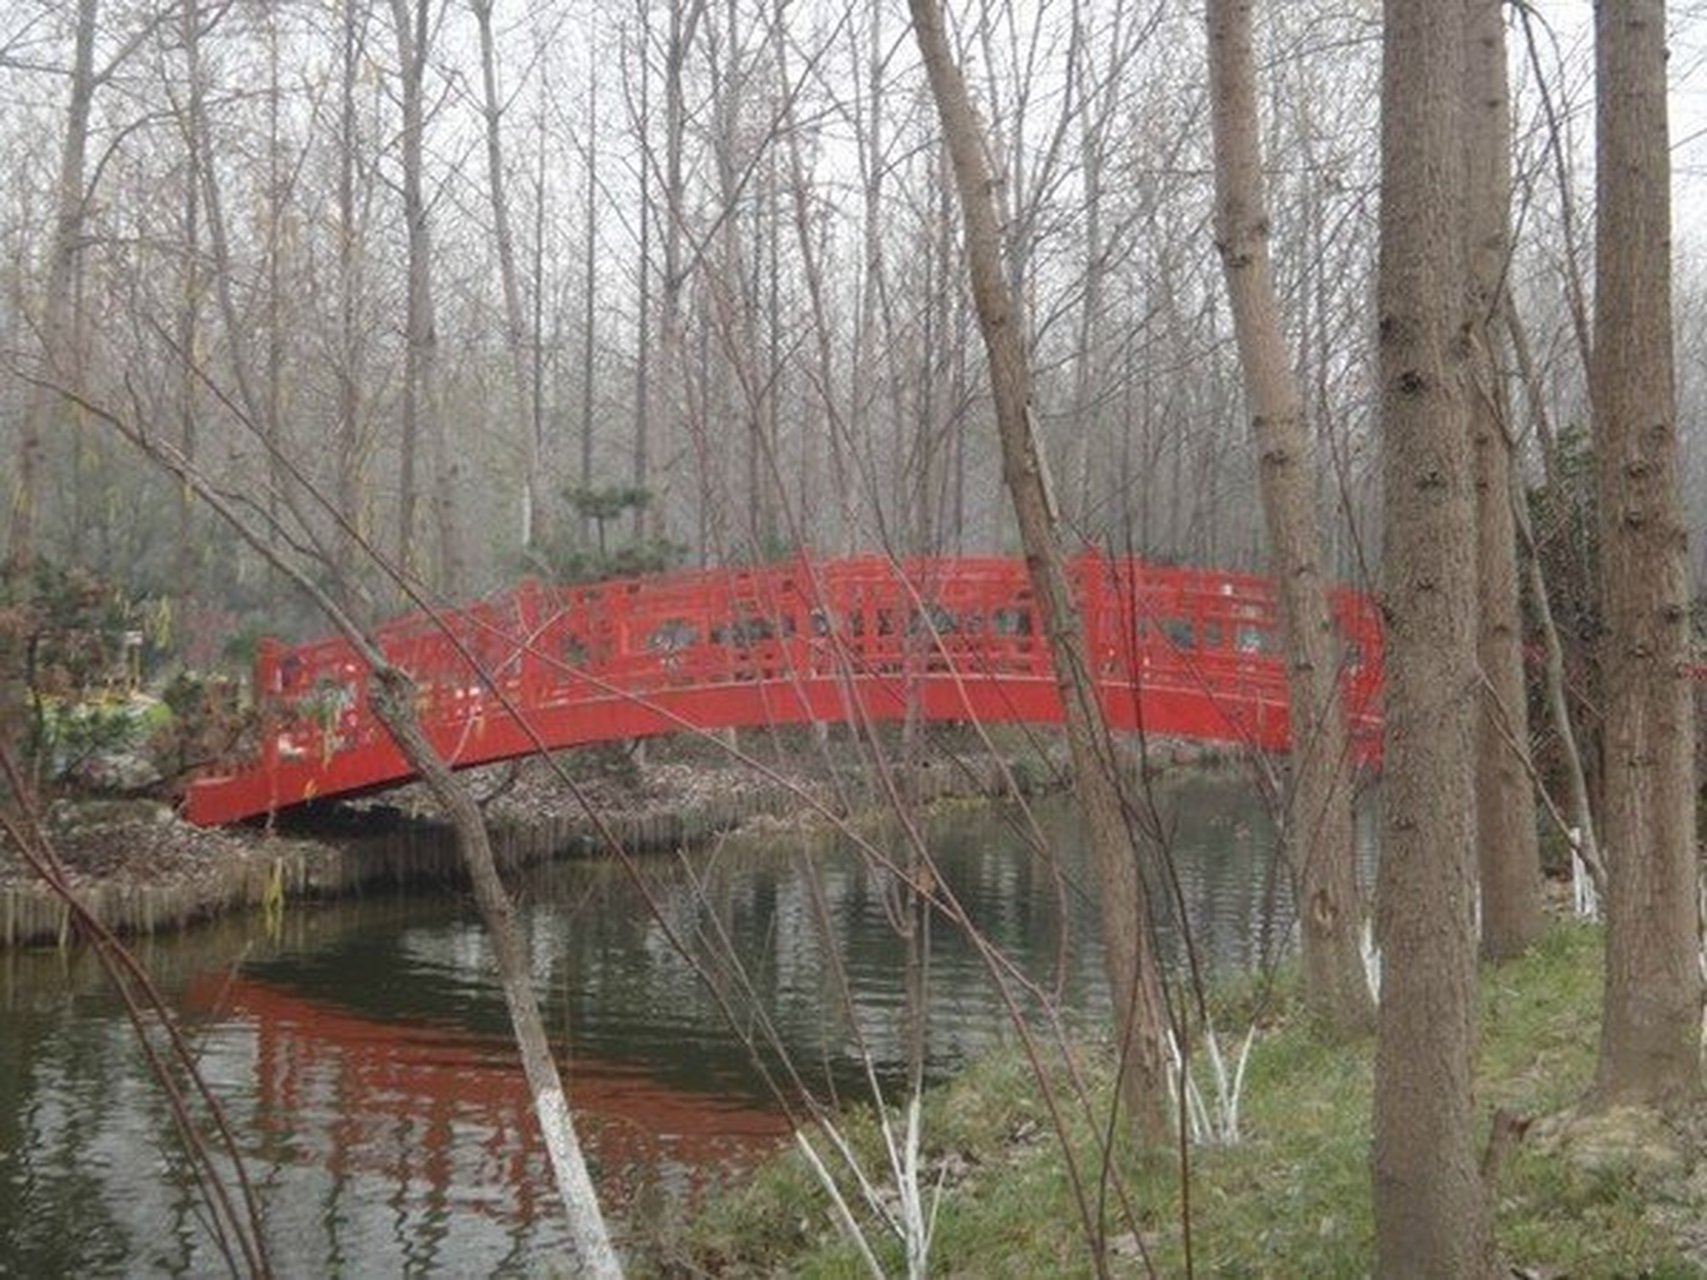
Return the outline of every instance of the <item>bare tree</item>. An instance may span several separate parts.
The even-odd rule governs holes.
[[[48,255],[40,331],[46,365],[50,368],[75,360],[82,344],[73,327],[74,278],[83,244],[87,193],[85,189],[92,105],[97,87],[112,69],[97,73],[94,58],[100,0],[78,0],[67,115],[62,137],[53,228]],[[38,387],[31,387],[19,435],[7,556],[8,567],[27,572],[35,556],[44,438],[60,400]]]
[[[525,549],[534,542],[536,520],[541,507],[538,443],[529,415],[531,400],[529,349],[530,336],[525,317],[510,212],[502,144],[503,103],[499,92],[497,59],[492,24],[493,0],[468,0],[476,22],[480,52],[482,93],[481,108],[484,127],[488,185],[504,312],[504,336],[509,365],[511,428],[522,435],[523,479],[521,490],[520,545]]]
[[[335,383],[334,496],[340,526],[333,543],[334,588],[347,608],[355,601],[356,568],[361,556],[361,544],[372,528],[366,501],[367,455],[362,420],[364,373],[367,341],[360,316],[364,268],[360,247],[362,216],[357,182],[360,139],[357,109],[358,79],[363,65],[369,11],[364,3],[348,0],[342,7],[338,29],[338,105],[335,243],[337,321],[333,375]]]
[[[432,286],[433,252],[425,185],[426,74],[433,30],[432,0],[390,0],[398,50],[402,127],[400,135],[403,211],[407,232],[407,285],[405,367],[402,386],[400,478],[399,559],[406,568],[419,572],[422,567],[416,545],[416,514],[420,485],[420,446],[425,443],[432,472],[431,507],[436,554],[432,577],[454,599],[465,589],[466,563],[460,522],[462,451],[448,449],[438,390],[438,342]]]
[[[831,489],[836,496],[833,503],[820,504],[810,492],[801,495],[801,507],[814,516],[801,531],[809,548],[844,547],[853,534],[853,513],[857,494],[846,460],[850,436],[849,425],[836,394],[837,383],[833,333],[827,308],[824,263],[811,187],[804,158],[794,95],[790,91],[786,40],[780,37],[786,0],[777,0],[774,22],[778,33],[776,63],[778,94],[784,105],[784,141],[787,149],[788,183],[797,252],[806,295],[815,360],[809,375],[827,430]],[[809,453],[802,464],[809,481],[815,470]]]
[[[1465,131],[1469,191],[1464,214],[1468,224],[1472,395],[1470,405],[1477,521],[1478,657],[1486,683],[1478,712],[1476,786],[1477,843],[1481,893],[1481,949],[1488,958],[1505,959],[1522,953],[1544,930],[1539,845],[1531,771],[1511,481],[1512,451],[1502,365],[1505,279],[1509,250],[1510,132],[1504,25],[1501,0],[1466,0]]]
[[[202,322],[203,273],[201,269],[201,148],[193,123],[203,115],[199,99],[204,90],[197,52],[199,46],[200,6],[197,0],[184,0],[180,30],[188,68],[189,107],[183,123],[185,171],[183,198],[183,282],[176,337],[180,352],[196,351]],[[192,495],[181,488],[177,496],[177,545],[174,584],[181,596],[188,597],[194,590],[198,576],[199,546],[193,534],[195,503]],[[179,445],[184,457],[193,463],[197,454],[198,376],[192,360],[181,362],[178,393],[180,422]]]
[[[633,483],[639,490],[657,489],[656,500],[634,510],[634,536],[638,541],[646,531],[646,508],[651,510],[651,534],[662,538],[668,528],[666,510],[673,475],[667,459],[682,414],[685,395],[685,349],[683,295],[689,270],[686,237],[686,172],[687,112],[685,76],[688,53],[706,9],[706,0],[687,0],[670,5],[664,57],[665,136],[662,169],[663,194],[662,263],[659,272],[660,297],[658,323],[660,363],[656,376],[662,390],[662,420],[643,423],[653,435],[663,434],[660,442],[637,430],[633,458]],[[667,456],[664,467],[655,465],[660,451]],[[655,163],[648,148],[648,165]]]
[[[651,201],[647,198],[637,216],[638,228],[634,376],[635,380],[631,464],[631,478],[636,489],[645,489],[650,477],[653,428],[652,390],[654,287],[652,257],[653,217]],[[640,0],[637,101],[630,101],[631,125],[642,136],[643,190],[649,189],[652,176],[652,150],[645,136],[651,127],[650,7]],[[637,541],[644,532],[644,517],[638,506],[633,513],[633,536]],[[584,542],[591,540],[590,516],[583,514],[580,533]]]
[[[1124,813],[1117,782],[1117,767],[1085,651],[1083,629],[1068,587],[1055,512],[1033,423],[1030,368],[1004,266],[1001,240],[979,126],[962,75],[954,62],[935,0],[910,0],[914,30],[953,164],[966,230],[966,254],[976,307],[987,350],[1005,478],[1013,502],[1064,709],[1076,790],[1085,815],[1101,895],[1105,956],[1114,1001],[1122,1064],[1123,1093],[1139,1133],[1150,1142],[1164,1141],[1169,1131],[1165,1082],[1166,1013],[1136,846]]]
[[[1508,475],[1515,529],[1527,561],[1527,590],[1544,648],[1542,680],[1550,720],[1559,743],[1566,780],[1574,852],[1594,878],[1598,890],[1604,892],[1604,862],[1600,855],[1596,820],[1578,735],[1571,716],[1567,687],[1565,647],[1553,608],[1520,472],[1513,466]],[[1545,461],[1556,454],[1546,402],[1516,306],[1508,291],[1504,302],[1505,322],[1545,465],[1550,472],[1553,464]]]
[[[589,77],[584,155],[585,169],[584,200],[582,380],[579,482],[583,490],[590,492],[594,484],[595,401],[599,231],[599,170],[598,163],[597,74]],[[543,174],[536,213],[536,254],[543,241],[544,207],[545,202]],[[538,334],[538,296],[543,284],[536,271],[536,319],[534,348],[537,360],[543,345]],[[540,429],[540,408],[542,403],[536,378],[533,406],[536,443]],[[643,311],[639,327],[644,330],[646,319]],[[584,524],[583,539],[588,531]]]
[[[1472,1145],[1475,1120],[1472,1091],[1476,1039],[1472,766],[1475,710],[1481,694],[1475,659],[1474,498],[1469,464],[1464,328],[1467,272],[1460,201],[1463,191],[1464,8],[1425,0],[1386,0],[1382,89],[1382,188],[1378,300],[1384,497],[1385,757],[1383,844],[1378,879],[1378,938],[1383,957],[1374,1094],[1373,1186],[1377,1273],[1467,1277],[1493,1274],[1489,1215]]]
[[[1687,538],[1680,505],[1671,298],[1670,172],[1666,93],[1666,18],[1664,0],[1626,0],[1596,5],[1597,196],[1594,348],[1591,381],[1598,483],[1605,629],[1601,643],[1605,691],[1605,853],[1608,863],[1606,983],[1596,1092],[1601,1101],[1655,1103],[1699,1094],[1702,998],[1697,858],[1695,848]]]
[[[1313,500],[1314,486],[1300,395],[1286,348],[1269,257],[1269,221],[1262,177],[1252,33],[1253,0],[1210,0],[1207,7],[1216,182],[1216,237],[1227,284],[1252,427],[1260,459],[1261,492],[1287,662],[1292,737],[1291,780],[1279,825],[1283,855],[1290,866],[1301,923],[1306,995],[1313,1015],[1326,1027],[1345,1034],[1372,1028],[1374,1011],[1364,974],[1351,790],[1332,621]]]
[[[874,413],[883,385],[894,386],[893,366],[886,377],[880,374],[879,348],[886,345],[892,360],[897,356],[884,241],[886,191],[889,187],[892,160],[888,138],[885,81],[888,60],[882,22],[882,5],[869,6],[860,66],[863,73],[863,92],[856,94],[862,203],[860,224],[861,254],[852,358],[849,364],[850,386],[849,429],[853,449],[869,449],[875,436]],[[854,519],[850,503],[844,519],[852,526]],[[880,518],[883,509],[871,493]]]

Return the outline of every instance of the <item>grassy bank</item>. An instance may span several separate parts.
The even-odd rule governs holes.
[[[1526,959],[1483,975],[1479,1099],[1487,1125],[1497,1108],[1529,1125],[1498,1161],[1492,1188],[1499,1245],[1517,1274],[1541,1276],[1707,1275],[1707,1162],[1700,1161],[1700,1116],[1663,1126],[1622,1116],[1586,1123],[1567,1114],[1593,1077],[1600,983],[1600,935],[1596,929],[1561,923]],[[1372,1044],[1332,1047],[1314,1039],[1284,1005],[1270,1013],[1251,1057],[1245,1091],[1242,1144],[1190,1152],[1189,1230],[1178,1162],[1122,1158],[1140,1220],[1136,1237],[1110,1196],[1106,1230],[1114,1272],[1138,1275],[1148,1262],[1163,1276],[1186,1272],[1219,1276],[1360,1276],[1370,1272],[1372,1231],[1368,1171]],[[929,1162],[944,1183],[933,1254],[935,1272],[983,1277],[1091,1274],[1089,1251],[1062,1157],[1024,1059],[1016,1050],[976,1064],[928,1100],[924,1130]],[[656,1273],[863,1276],[864,1265],[834,1229],[827,1202],[797,1156],[780,1158],[702,1212],[679,1233],[653,1242],[644,1269]],[[1103,1115],[1109,1094],[1107,1051],[1087,1046],[1080,1055]],[[1071,1135],[1094,1207],[1096,1156],[1081,1119]],[[868,1118],[854,1121],[872,1169],[880,1168]],[[899,1251],[886,1244],[885,1268],[900,1271]]]

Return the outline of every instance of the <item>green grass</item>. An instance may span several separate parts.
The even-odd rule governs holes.
[[[1497,1106],[1536,1123],[1503,1163],[1493,1194],[1498,1242],[1506,1260],[1530,1273],[1579,1277],[1707,1275],[1701,1256],[1686,1256],[1681,1238],[1707,1217],[1707,1171],[1689,1179],[1689,1159],[1659,1167],[1614,1153],[1598,1159],[1572,1158],[1547,1134],[1593,1079],[1600,987],[1599,932],[1560,924],[1525,958],[1483,975],[1479,1102],[1485,1122]],[[1330,1045],[1313,1036],[1283,998],[1271,1011],[1251,1056],[1244,1099],[1244,1142],[1191,1151],[1189,1243],[1192,1269],[1205,1276],[1364,1276],[1372,1266],[1372,1223],[1368,1177],[1372,1044]],[[925,1130],[928,1156],[952,1164],[933,1247],[933,1270],[940,1274],[989,1277],[1092,1274],[1086,1237],[1063,1157],[1026,1058],[1012,1049],[975,1064],[927,1100]],[[798,1156],[789,1153],[699,1212],[667,1256],[642,1256],[638,1272],[864,1276],[858,1256],[836,1231],[825,1198]],[[1184,1274],[1187,1243],[1179,1162],[1125,1153],[1119,1159],[1139,1215],[1143,1248],[1161,1275]],[[1068,1137],[1095,1209],[1097,1160],[1090,1116],[1068,1098]],[[1142,1274],[1137,1245],[1112,1195],[1104,1216],[1117,1274]],[[1090,1086],[1094,1115],[1105,1116],[1111,1082],[1106,1048],[1082,1045],[1074,1054]],[[867,1115],[849,1118],[850,1131],[875,1170],[875,1124]],[[899,1272],[899,1252],[886,1244],[882,1262]]]

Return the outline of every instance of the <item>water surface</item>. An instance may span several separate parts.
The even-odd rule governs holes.
[[[566,1245],[483,934],[465,894],[443,890],[289,910],[275,935],[244,919],[139,946],[194,1038],[205,1073],[223,1098],[263,1204],[273,1261],[282,1275],[527,1272]],[[640,861],[638,877],[611,861],[565,863],[530,874],[519,892],[535,981],[568,1072],[571,1097],[605,1201],[648,1216],[771,1151],[788,1129],[784,1106],[801,1083],[819,1096],[859,1096],[867,1063],[887,1085],[905,1078],[910,1040],[907,904],[891,873],[842,841],[785,836]],[[0,954],[0,1276],[198,1274],[219,1270],[164,1100],[147,1075],[133,1031],[87,955]],[[940,915],[928,926],[926,1073],[935,1080],[1011,1034],[1010,1001],[1036,1018],[1046,1003],[1071,1025],[1106,1017],[1106,992],[1096,955],[1096,901],[1071,805],[1057,800],[1036,807],[1034,827],[1015,810],[969,805],[934,817],[927,838],[939,882],[1018,971],[999,992],[988,959]],[[1270,823],[1246,787],[1233,780],[1170,783],[1158,802],[1199,962],[1210,970],[1248,969],[1277,945]],[[872,844],[897,864],[912,856],[896,832],[876,832]],[[1163,941],[1173,964],[1183,962],[1184,941],[1171,929]]]

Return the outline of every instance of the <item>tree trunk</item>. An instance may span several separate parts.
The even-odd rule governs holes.
[[[1373,1193],[1377,1275],[1489,1276],[1493,1269],[1488,1210],[1474,1152],[1473,1065],[1476,1039],[1472,764],[1476,708],[1481,696],[1475,657],[1474,499],[1469,462],[1464,330],[1467,273],[1462,214],[1463,6],[1427,0],[1386,0],[1382,95],[1382,184],[1378,304],[1384,494],[1385,732],[1384,837],[1378,881],[1378,936],[1384,960],[1374,1091]]]
[[[539,480],[540,460],[529,411],[529,339],[518,272],[502,151],[502,106],[497,79],[497,64],[492,25],[493,0],[468,0],[478,31],[482,79],[482,103],[489,195],[493,216],[493,236],[498,263],[504,312],[505,348],[509,363],[511,397],[508,428],[520,436],[523,474],[521,487],[519,544],[524,551],[534,544],[536,516],[540,508]]]
[[[634,417],[631,468],[632,483],[636,491],[645,491],[649,470],[651,423],[652,350],[654,339],[652,289],[653,270],[651,242],[654,200],[646,199],[638,214],[639,236],[636,296]],[[639,60],[638,120],[634,123],[643,140],[643,172],[650,178],[653,165],[651,149],[650,34],[649,5],[641,4],[643,14]],[[644,513],[637,508],[632,514],[634,540],[637,545],[644,541]],[[580,528],[583,547],[589,544],[591,516],[583,511]],[[590,488],[590,477],[584,481]]]
[[[1605,679],[1605,853],[1608,863],[1606,982],[1597,1087],[1599,1100],[1653,1103],[1694,1095],[1699,1089],[1702,983],[1699,967],[1698,871],[1693,830],[1693,756],[1686,531],[1680,507],[1670,277],[1671,241],[1664,0],[1604,0],[1596,5],[1597,171],[1595,342],[1591,387],[1598,475],[1604,610],[1601,663]]]
[[[1358,1033],[1373,1028],[1374,1012],[1363,968],[1360,941],[1362,918],[1356,876],[1356,856],[1343,710],[1338,701],[1338,662],[1315,512],[1301,399],[1285,345],[1268,250],[1269,224],[1262,176],[1252,36],[1253,0],[1207,0],[1216,185],[1216,235],[1228,289],[1253,432],[1259,453],[1261,495],[1286,653],[1292,736],[1291,783],[1279,829],[1300,915],[1306,998],[1314,1018],[1337,1033]]]
[[[1578,734],[1570,716],[1564,645],[1552,608],[1540,550],[1531,525],[1528,500],[1518,468],[1507,469],[1514,526],[1526,560],[1528,593],[1544,649],[1543,683],[1549,715],[1557,735],[1569,794],[1570,820],[1576,831],[1576,852],[1596,879],[1598,890],[1604,892],[1604,863],[1600,853],[1592,802]],[[1554,441],[1543,390],[1531,358],[1523,326],[1508,289],[1503,300],[1506,328],[1525,388],[1525,399],[1540,442],[1548,487],[1555,486]]]
[[[1032,417],[1030,370],[1004,268],[1001,242],[979,128],[961,73],[953,61],[935,0],[910,0],[914,29],[952,161],[966,227],[966,251],[975,304],[988,353],[1004,476],[1013,502],[1044,633],[1050,645],[1073,764],[1076,790],[1085,814],[1100,891],[1105,953],[1123,1061],[1123,1092],[1140,1136],[1152,1143],[1164,1142],[1170,1132],[1163,1049],[1166,1015],[1137,850],[1119,796],[1115,762],[1090,668],[1081,622],[1069,591],[1057,526]]]
[[[1467,219],[1470,283],[1471,386],[1470,415],[1477,519],[1478,657],[1486,681],[1478,710],[1476,784],[1477,843],[1481,894],[1481,950],[1493,960],[1518,956],[1539,938],[1544,926],[1538,835],[1529,761],[1529,727],[1520,622],[1515,530],[1510,495],[1511,453],[1506,425],[1509,405],[1502,374],[1503,294],[1508,263],[1511,168],[1505,33],[1501,0],[1465,0]]]
[[[665,59],[665,121],[664,196],[665,224],[662,230],[662,250],[658,384],[662,391],[660,416],[648,424],[656,440],[637,433],[634,457],[634,486],[650,493],[651,500],[633,509],[633,538],[636,543],[668,537],[670,497],[674,476],[670,458],[686,412],[687,374],[683,296],[686,279],[686,147],[688,123],[685,83],[687,54],[704,13],[705,0],[688,0],[670,6]],[[655,464],[657,458],[666,459],[662,468]]]
[[[423,563],[415,543],[420,481],[420,446],[425,443],[432,472],[431,508],[436,554],[433,576],[437,590],[457,599],[465,592],[465,556],[459,520],[460,453],[449,450],[437,398],[437,344],[432,289],[432,245],[424,185],[425,77],[432,5],[426,0],[391,0],[400,66],[402,191],[407,238],[407,277],[405,367],[402,389],[402,439],[399,528],[400,564],[419,573]]]
[[[195,357],[201,329],[202,289],[200,227],[200,173],[201,151],[193,123],[200,117],[204,82],[199,55],[200,6],[197,0],[186,0],[182,10],[181,29],[189,83],[189,117],[183,120],[185,173],[183,197],[183,283],[176,339],[181,361],[178,391],[180,423],[179,448],[193,466],[198,452],[197,425],[200,374]],[[180,486],[176,496],[178,545],[175,549],[173,587],[181,600],[189,598],[199,586],[200,556],[194,532],[195,501],[192,494]]]
[[[787,149],[789,191],[801,280],[810,308],[810,329],[816,357],[816,373],[807,380],[814,384],[815,398],[823,414],[830,464],[829,488],[837,495],[834,512],[808,494],[801,495],[800,509],[803,516],[798,529],[804,551],[848,551],[852,549],[854,478],[845,460],[851,431],[836,398],[834,333],[826,306],[822,254],[815,234],[813,192],[802,156],[800,134],[786,56],[786,42],[780,42],[776,51],[778,95],[784,105],[782,140]],[[803,430],[803,448],[811,450],[815,429],[810,425]],[[781,30],[785,0],[777,0],[776,25]],[[815,471],[809,460],[803,460],[809,478]]]
[[[580,455],[578,472],[581,489],[590,495],[594,486],[595,404],[599,231],[598,197],[599,193],[597,89],[596,73],[589,76],[587,106],[586,169],[584,189],[583,310]],[[543,249],[545,185],[543,170],[540,176],[539,209],[536,240]],[[536,353],[541,347],[537,322],[534,338]],[[543,270],[535,284],[536,291],[543,291]],[[642,313],[638,321],[643,330],[647,319]],[[535,405],[539,404],[539,387],[535,387]],[[536,449],[540,446],[536,414]]]
[[[266,30],[268,51],[267,124],[267,177],[265,251],[267,289],[265,308],[266,349],[265,354],[265,389],[261,427],[267,450],[267,510],[272,527],[279,528],[286,489],[284,370],[284,228],[288,195],[282,162],[280,65],[281,53],[280,12],[276,6],[267,9]]]
[[[98,0],[78,0],[74,53],[65,132],[62,141],[54,223],[42,298],[41,330],[44,362],[49,371],[74,358],[80,341],[73,318],[74,278],[84,236],[85,184],[91,111],[98,80],[93,64],[97,30]],[[22,575],[34,562],[42,482],[41,467],[45,435],[58,402],[50,391],[38,385],[30,389],[18,438],[7,554],[7,568]]]
[[[875,447],[877,428],[873,410],[879,396],[879,304],[885,289],[884,222],[890,158],[886,149],[884,75],[886,56],[881,7],[875,3],[869,8],[864,51],[865,91],[859,101],[864,113],[857,137],[862,169],[861,259],[852,358],[849,366],[852,382],[849,392],[849,452],[856,460],[862,454],[874,460],[882,451]],[[853,501],[854,487],[850,485],[843,492],[843,517],[850,549],[858,548],[858,510]],[[872,522],[883,535],[885,512],[880,484],[873,472],[868,472]],[[886,372],[887,380],[893,380],[893,365]]]
[[[337,294],[338,316],[336,376],[335,505],[347,526],[336,531],[334,546],[334,591],[340,604],[349,610],[361,598],[355,568],[369,523],[364,497],[367,477],[361,425],[364,340],[360,319],[360,262],[356,180],[358,136],[356,99],[365,43],[366,14],[352,1],[344,5],[340,27],[337,211]]]

